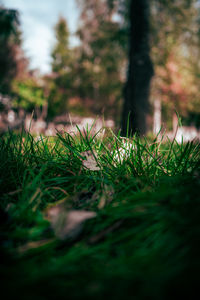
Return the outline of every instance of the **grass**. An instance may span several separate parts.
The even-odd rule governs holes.
[[[46,137],[35,139],[28,133],[15,134],[11,132],[1,137],[0,150],[0,185],[1,195],[0,210],[1,272],[3,276],[1,293],[6,292],[8,299],[101,299],[105,298],[116,299],[165,299],[186,297],[191,300],[191,293],[198,289],[199,281],[200,259],[199,255],[200,247],[200,175],[199,144],[196,142],[178,145],[176,141],[161,143],[157,139],[150,141],[134,137],[130,139],[123,139],[108,130],[92,135],[88,128],[84,133],[73,135],[58,133],[56,138]],[[65,219],[69,210],[93,211],[97,216],[86,221],[80,233],[76,236],[60,239],[48,216],[48,209],[62,205]],[[96,172],[83,165],[85,151],[89,151],[92,161],[97,167]]]

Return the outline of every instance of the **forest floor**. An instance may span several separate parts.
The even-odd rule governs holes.
[[[6,293],[8,299],[101,299],[147,299],[158,300],[174,298],[179,299],[186,297],[191,300],[191,293],[199,290],[200,252],[200,146],[198,142],[178,143],[174,141],[163,141],[134,138],[122,138],[106,128],[94,135],[88,130],[76,134],[58,133],[56,137],[42,137],[35,139],[28,133],[15,134],[11,132],[1,136],[0,147],[0,189],[1,193],[0,212],[0,231],[1,287],[1,294]]]

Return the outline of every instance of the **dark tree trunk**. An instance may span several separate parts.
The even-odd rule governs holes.
[[[129,60],[129,67],[127,77],[127,81],[124,90],[124,104],[122,116],[122,129],[121,133],[123,137],[128,132],[129,135],[133,134],[137,132],[140,135],[144,135],[147,130],[146,118],[149,106],[149,96],[150,84],[153,73],[153,67],[149,53],[149,0],[131,0],[130,9],[130,25]]]

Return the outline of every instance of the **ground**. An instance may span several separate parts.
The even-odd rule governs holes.
[[[1,136],[0,166],[1,204],[0,208],[1,218],[1,257],[2,291],[7,293],[8,298],[23,299],[58,299],[62,298],[73,299],[100,299],[104,298],[117,299],[168,299],[175,296],[177,300],[185,296],[191,299],[191,291],[198,289],[200,234],[200,199],[199,195],[200,185],[199,143],[176,144],[176,141],[162,143],[156,139],[123,138],[106,129],[92,136],[90,130],[72,135],[62,132],[56,137],[35,139],[28,133],[15,134],[11,132]]]

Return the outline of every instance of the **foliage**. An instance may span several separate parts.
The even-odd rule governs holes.
[[[193,124],[191,116],[196,115],[195,119],[199,119],[198,115],[200,110],[199,101],[199,90],[198,86],[199,76],[199,60],[200,50],[199,43],[200,39],[199,30],[199,1],[195,0],[182,0],[178,1],[164,0],[154,0],[150,2],[151,16],[150,21],[151,27],[150,34],[151,56],[154,64],[155,74],[153,81],[151,92],[151,98],[152,104],[155,99],[159,99],[162,103],[163,115],[165,121],[171,118],[172,114],[175,110],[183,117],[190,119]],[[123,30],[127,34],[129,27],[128,8],[131,2],[127,0],[118,0],[117,2],[120,6]],[[117,1],[107,0],[111,5]]]
[[[52,51],[52,73],[46,76],[46,84],[43,92],[38,85],[38,92],[34,82],[29,82],[29,76],[27,72],[28,61],[24,56],[21,46],[22,41],[19,27],[18,12],[0,7],[0,25],[2,30],[0,34],[0,65],[1,69],[0,80],[0,92],[6,94],[12,94],[12,86],[15,93],[19,93],[18,98],[23,107],[32,108],[34,104],[39,105],[44,101],[42,93],[48,98],[49,110],[49,118],[69,110],[73,101],[79,104],[77,111],[81,113],[88,111],[96,114],[102,113],[119,121],[120,117],[123,97],[122,93],[127,70],[128,39],[130,26],[129,13],[130,0],[87,0],[79,1],[80,15],[80,21],[77,35],[80,39],[80,45],[71,49],[69,43],[70,35],[66,20],[61,17],[55,27],[56,42]],[[151,94],[151,100],[160,99],[165,119],[170,117],[175,110],[191,124],[194,116],[198,124],[200,111],[198,83],[199,79],[199,57],[200,53],[199,40],[199,0],[182,0],[178,1],[164,0],[154,0],[150,2],[151,14],[151,30],[150,34],[151,42],[151,56],[154,63],[155,71]]]
[[[190,297],[192,292],[199,292],[199,232],[200,228],[199,215],[200,211],[199,194],[200,183],[199,144],[194,142],[178,145],[175,141],[162,143],[157,140],[149,141],[136,138],[122,139],[106,129],[107,134],[103,136],[101,131],[93,136],[89,128],[84,134],[74,135],[60,134],[55,138],[42,138],[35,140],[29,133],[18,135],[9,132],[0,139],[0,176],[1,198],[0,207],[1,251],[2,294],[6,293],[8,299],[16,297],[16,293],[22,299],[56,299],[66,297],[70,299],[100,299],[104,298],[115,299],[150,299],[166,300],[175,295],[179,298]],[[87,221],[80,232],[73,238],[69,233],[69,224],[72,214],[71,210],[85,214],[91,212],[90,216],[97,216]],[[83,164],[85,150],[91,152],[99,168],[94,171]],[[67,228],[64,232],[56,231],[57,222],[61,228],[68,211]],[[58,222],[59,215],[55,215],[64,204],[62,219]],[[51,218],[56,217],[56,223],[52,224],[47,213],[51,213]]]
[[[127,37],[121,31],[120,22],[115,20],[116,13],[116,9],[109,9],[107,2],[102,0],[94,2],[92,1],[79,2],[81,10],[80,25],[77,35],[79,36],[81,44],[73,49],[69,48],[69,33],[65,19],[61,18],[55,27],[56,38],[57,42],[52,52],[52,78],[47,79],[47,83],[50,91],[49,96],[49,115],[52,116],[67,111],[70,98],[80,99],[82,108],[85,112],[86,105],[92,113],[104,113],[111,116],[119,112],[122,90],[125,74],[126,61],[125,56],[124,41]]]
[[[30,76],[28,78],[28,76],[24,78],[16,79],[13,83],[13,96],[14,98],[13,103],[13,107],[18,108],[22,108],[26,110],[27,111],[32,112],[35,107],[40,107],[44,106],[45,103],[46,105],[46,101],[44,93],[44,88],[40,85],[36,79]]]
[[[152,94],[153,99],[158,98],[167,106],[170,113],[175,110],[176,110],[183,116],[195,111],[200,112],[199,99],[200,95],[198,90],[199,64],[198,62],[200,53],[199,48],[199,12],[198,1],[194,0],[190,0],[172,1],[168,0],[164,1],[160,1],[154,0],[151,5],[151,32],[152,58],[154,62],[156,75],[154,79]]]
[[[49,78],[48,83],[50,92],[49,95],[49,115],[54,116],[61,113],[67,109],[67,102],[69,97],[73,95],[73,84],[74,78],[73,74],[74,74],[73,66],[74,62],[73,57],[73,52],[69,46],[69,32],[66,20],[61,16],[55,27],[56,43],[52,52],[52,65],[53,79]]]
[[[16,76],[17,72],[17,53],[19,42],[19,36],[18,27],[19,23],[17,11],[13,10],[9,10],[4,8],[0,6],[0,26],[1,30],[0,35],[0,66],[1,70],[0,75],[0,92],[5,94],[9,92],[12,79]]]
[[[81,40],[79,66],[78,73],[80,77],[78,91],[79,89],[81,98],[85,99],[89,98],[93,100],[93,112],[98,113],[103,112],[107,115],[112,116],[119,112],[122,96],[122,89],[125,77],[126,59],[124,46],[124,42],[127,37],[121,32],[121,28],[120,21],[116,5],[111,8],[106,1],[99,0],[95,1],[86,0],[79,3],[81,10],[79,29],[77,33]]]
[[[60,17],[55,27],[56,38],[57,42],[52,52],[52,71],[60,73],[65,72],[66,67],[67,67],[70,62],[69,40],[69,33],[66,21],[64,18]]]

